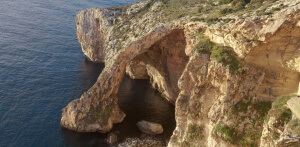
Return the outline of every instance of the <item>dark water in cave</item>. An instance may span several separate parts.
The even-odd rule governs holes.
[[[115,6],[129,4],[139,0],[67,0],[63,1],[55,0],[1,0],[0,7],[0,102],[0,146],[105,146],[104,141],[108,134],[92,133],[78,133],[61,128],[59,123],[61,115],[61,109],[74,99],[79,98],[81,94],[93,85],[104,66],[103,64],[97,64],[86,61],[79,44],[77,41],[75,21],[75,15],[80,10],[93,7]],[[166,130],[164,134],[156,137],[161,138],[168,138],[175,126],[174,113],[174,107],[161,97],[159,93],[151,88],[148,81],[140,80],[131,80],[127,76],[121,86],[119,94],[120,100],[120,106],[127,115],[123,123],[116,125],[113,131],[119,131],[121,137],[138,137],[141,135],[135,125],[136,121],[143,119],[162,123]]]
[[[127,137],[128,138],[137,138],[141,139],[143,134],[137,129],[136,123],[141,120],[145,120],[158,123],[162,125],[164,129],[163,133],[159,135],[149,136],[147,137],[153,137],[161,141],[165,141],[169,139],[173,132],[176,126],[175,117],[175,109],[174,105],[170,103],[165,99],[161,95],[157,90],[153,89],[151,85],[148,80],[134,80],[129,78],[129,76],[125,75],[118,92],[119,105],[122,111],[126,113],[126,116],[123,122],[119,124],[115,124],[111,132],[118,134],[118,138],[120,143],[125,141]],[[67,139],[68,145],[74,146],[78,145],[87,146],[85,145],[94,146],[107,146],[106,141],[108,134],[94,133],[77,133],[66,129],[62,129],[62,133],[65,139]]]
[[[144,120],[158,123],[163,126],[164,130],[163,134],[156,136],[163,139],[167,139],[171,136],[176,125],[175,122],[175,109],[174,105],[170,103],[165,99],[161,95],[157,90],[153,89],[151,85],[148,80],[133,80],[126,76],[125,76],[118,92],[119,104],[120,107],[127,115],[123,123],[119,125],[115,125],[115,130],[117,130],[124,133],[129,130],[132,133],[126,134],[128,137],[137,137],[141,135],[136,125],[137,121]]]

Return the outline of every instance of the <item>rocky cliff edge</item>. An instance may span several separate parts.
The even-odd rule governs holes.
[[[83,52],[89,60],[96,62],[105,62],[105,68],[94,85],[78,99],[71,102],[62,110],[61,126],[80,132],[107,132],[112,128],[114,123],[121,123],[125,115],[119,108],[117,94],[119,86],[126,72],[132,79],[149,79],[154,88],[158,89],[165,98],[175,105],[176,126],[168,146],[248,146],[252,145],[269,146],[281,146],[296,145],[300,143],[299,119],[286,107],[286,99],[290,99],[292,94],[296,94],[299,86],[300,58],[300,0],[284,0],[270,1],[266,0],[262,3],[251,2],[238,9],[233,1],[229,4],[222,4],[221,1],[186,3],[180,3],[180,7],[171,1],[155,1],[147,0],[126,6],[105,8],[95,8],[80,11],[76,16],[76,20],[78,40],[82,47]],[[284,103],[278,107],[276,103]]]

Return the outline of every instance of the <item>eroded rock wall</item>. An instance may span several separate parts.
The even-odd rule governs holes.
[[[239,57],[249,64],[253,64],[257,66],[260,66],[274,70],[290,70],[300,72],[300,64],[299,36],[300,32],[299,21],[300,17],[299,14],[300,8],[299,3],[298,5],[292,6],[287,9],[284,9],[274,15],[270,16],[258,17],[250,17],[243,20],[238,20],[233,24],[226,26],[213,26],[210,28],[206,29],[206,35],[213,41],[219,44],[232,47]]]
[[[168,35],[163,38],[152,46],[144,53],[134,58],[126,69],[134,69],[127,73],[134,79],[138,77],[133,75],[137,75],[141,74],[143,78],[145,74],[150,76],[150,82],[152,83],[153,87],[159,90],[165,98],[169,100],[170,102],[175,103],[177,97],[179,93],[179,89],[177,83],[188,61],[188,56],[185,55],[186,40],[183,29],[175,29]],[[133,68],[134,65],[138,68]]]
[[[255,17],[250,17],[226,24],[217,23],[210,26],[202,22],[192,22],[188,19],[163,23],[156,21],[156,8],[160,7],[162,3],[148,0],[130,6],[111,8],[99,8],[80,11],[76,18],[78,39],[82,46],[82,50],[89,60],[96,62],[105,62],[105,68],[94,85],[78,99],[74,100],[63,109],[61,125],[69,129],[82,132],[107,132],[112,128],[114,123],[122,122],[125,115],[119,108],[117,104],[118,99],[116,95],[125,72],[135,79],[149,79],[154,88],[158,89],[170,102],[175,103],[176,115],[176,126],[168,146],[229,146],[254,145],[267,146],[272,143],[272,139],[261,142],[261,135],[267,134],[262,132],[269,129],[263,118],[271,102],[278,96],[297,92],[299,82],[300,62],[300,20],[300,3],[295,3],[271,16]],[[195,51],[195,46],[198,42],[197,33],[201,32],[214,43],[228,47],[237,54],[236,59],[244,65],[236,75],[230,72],[229,67],[217,62],[210,58],[210,54],[200,54]],[[119,30],[130,30],[125,34],[120,34]]]
[[[271,105],[270,102],[276,98],[277,94],[272,92],[278,87],[273,87],[282,78],[290,81],[299,80],[298,75],[290,75],[289,72],[283,72],[276,76],[277,72],[247,65],[244,65],[243,70],[244,74],[238,75],[232,75],[228,69],[219,63],[210,60],[209,55],[196,55],[191,58],[179,81],[179,86],[181,91],[176,102],[176,118],[177,126],[170,141],[169,146],[185,146],[194,145],[199,146],[203,145],[210,146],[240,146],[240,141],[248,140],[246,145],[254,144],[258,145],[260,136],[248,139],[247,136],[254,136],[262,133],[263,121],[262,117],[266,115],[267,111],[261,110],[260,107],[266,107]],[[233,136],[228,136],[234,134],[226,134],[226,132],[218,132],[217,127],[222,127],[228,131],[233,131],[237,133]],[[201,133],[194,137],[195,131],[190,129],[195,126],[201,127]],[[291,83],[286,83],[280,86],[287,86]],[[268,102],[266,105],[260,105]],[[233,140],[240,138],[240,140]]]
[[[84,54],[90,61],[97,62],[103,62],[105,59],[104,45],[105,37],[105,31],[107,27],[108,26],[113,24],[113,20],[110,20],[111,16],[114,16],[114,12],[108,13],[108,16],[105,16],[103,10],[99,9],[87,9],[89,10],[84,10],[79,12],[76,17],[77,34],[78,38],[78,42],[81,44],[82,50]]]

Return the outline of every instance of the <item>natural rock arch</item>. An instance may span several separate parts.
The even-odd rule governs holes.
[[[153,85],[157,85],[157,87],[167,99],[174,103],[179,92],[179,89],[177,83],[188,61],[188,58],[185,54],[185,49],[186,43],[183,29],[170,29],[163,27],[159,27],[145,37],[138,41],[132,43],[118,54],[111,58],[110,63],[106,62],[106,66],[99,77],[97,81],[90,90],[82,95],[80,99],[77,99],[68,104],[63,110],[61,121],[61,125],[69,129],[81,132],[108,132],[112,127],[114,123],[121,123],[126,115],[119,109],[117,95],[118,89],[126,70],[126,65],[132,61],[136,61],[142,58],[146,66],[147,72],[150,77],[162,77],[159,79],[152,78]],[[161,79],[164,82],[160,82]]]

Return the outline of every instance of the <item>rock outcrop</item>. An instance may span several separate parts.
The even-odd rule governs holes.
[[[293,113],[293,115],[294,113],[296,117],[300,120],[300,97],[298,96],[296,97],[295,97],[291,99],[288,101],[287,100],[287,104],[289,108]]]
[[[297,144],[297,133],[291,129],[297,127],[299,121],[295,115],[285,123],[277,125],[277,116],[263,119],[272,112],[271,104],[278,96],[297,93],[300,75],[300,1],[279,0],[274,3],[270,3],[270,8],[285,5],[278,11],[271,15],[237,18],[232,14],[222,17],[211,25],[188,15],[173,18],[169,18],[170,13],[164,9],[165,4],[158,1],[147,0],[127,6],[120,7],[87,9],[79,12],[76,17],[77,35],[83,51],[89,60],[96,62],[105,62],[105,68],[94,85],[78,99],[71,102],[63,110],[61,121],[61,125],[69,129],[81,132],[107,132],[112,128],[114,123],[121,123],[125,115],[119,108],[117,94],[119,86],[126,72],[133,79],[149,79],[154,88],[158,89],[165,98],[175,105],[176,127],[168,145],[173,146],[226,146],[257,145],[264,146]],[[281,137],[271,138],[265,137],[275,132]],[[235,21],[224,22],[228,17],[235,18]],[[198,5],[194,6],[190,5],[188,9],[198,9]],[[202,37],[209,39],[201,42]]]
[[[163,133],[163,128],[160,124],[152,122],[145,121],[143,120],[144,121],[139,121],[137,124],[138,127],[141,132],[148,134],[159,134]]]
[[[300,141],[300,126],[299,128],[300,121],[291,111],[287,105],[286,102],[290,100],[295,96],[293,95],[289,95],[291,96],[286,96],[280,97],[274,102],[273,102],[271,110],[269,111],[264,123],[263,128],[262,136],[260,145],[263,146],[267,147],[272,146],[286,146],[299,145]]]
[[[112,145],[116,143],[117,143],[118,139],[118,138],[117,134],[113,133],[111,133],[108,135],[107,142],[108,144]]]

